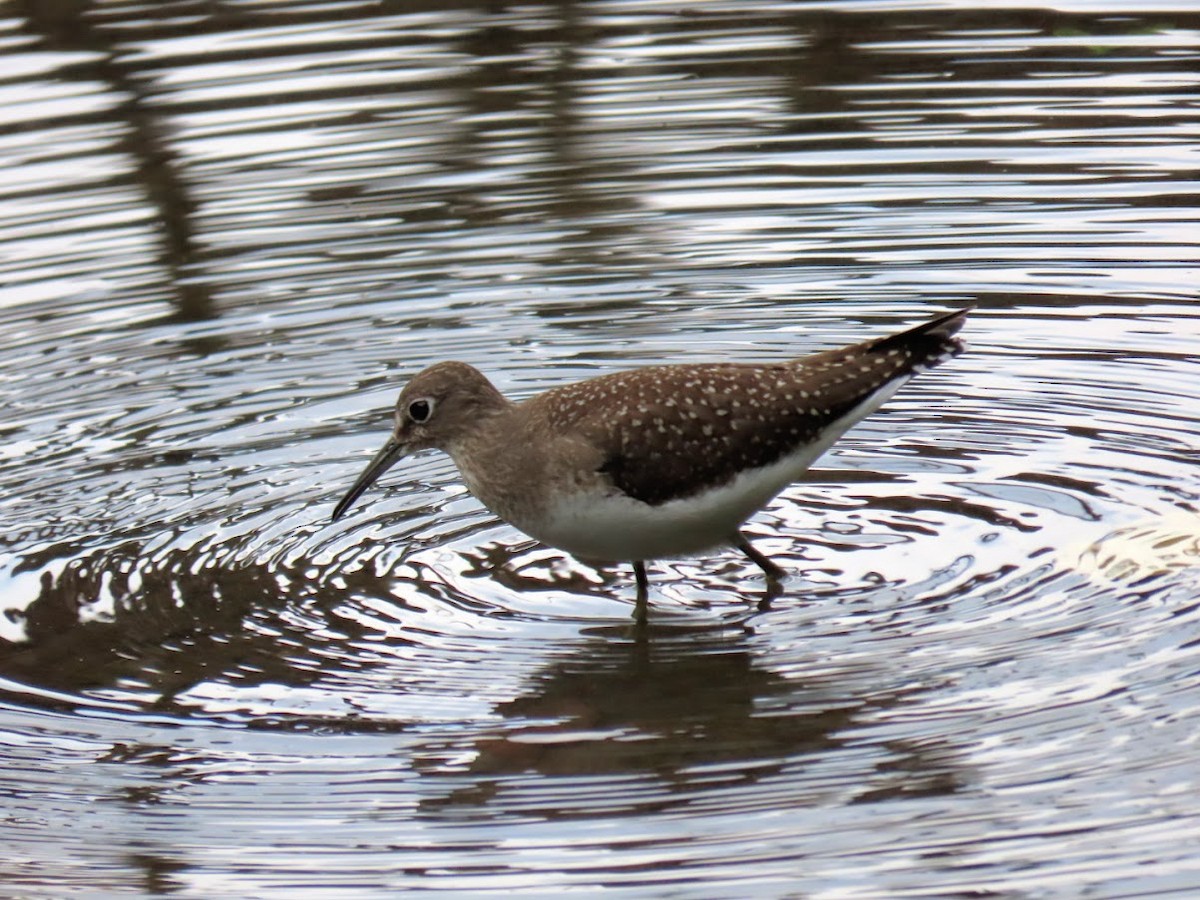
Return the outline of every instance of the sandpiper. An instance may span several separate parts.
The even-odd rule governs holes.
[[[393,433],[333,511],[335,521],[394,463],[417,450],[438,449],[449,454],[473,495],[499,517],[539,541],[591,561],[632,562],[637,582],[636,620],[646,621],[648,586],[645,565],[647,560],[694,555],[724,545],[737,547],[775,583],[785,572],[748,542],[739,528],[801,474],[843,433],[890,398],[908,379],[962,352],[963,346],[955,337],[969,309],[940,316],[909,330],[799,359],[767,364],[715,363],[656,365],[608,374],[548,390],[522,402],[510,402],[474,366],[454,361],[437,363],[418,373],[399,393]]]

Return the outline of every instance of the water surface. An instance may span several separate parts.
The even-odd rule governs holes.
[[[1200,521],[1196,203],[1200,15],[1190,3],[1070,2],[1021,7],[943,2],[470,5],[399,3],[26,3],[8,3],[0,45],[0,763],[1,883],[10,896],[372,897],[417,890],[691,897],[1188,896],[1200,889],[1196,743],[1200,736]],[[478,507],[444,456],[412,458],[336,525],[328,514],[385,435],[395,391],[415,370],[444,357],[476,363],[513,397],[648,361],[776,360],[883,333],[970,304],[969,353],[914,382],[749,524],[756,544],[793,573],[781,595],[767,599],[758,569],[734,551],[652,565],[652,624],[642,640],[628,626],[635,591],[627,568],[595,569],[528,540]]]

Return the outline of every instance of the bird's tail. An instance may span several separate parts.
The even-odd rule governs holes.
[[[967,307],[934,318],[910,329],[891,335],[866,342],[864,349],[872,353],[886,352],[893,349],[903,350],[911,355],[913,370],[924,371],[962,353],[965,348],[964,342],[955,336],[974,307]]]

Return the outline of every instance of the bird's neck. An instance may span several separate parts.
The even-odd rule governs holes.
[[[500,402],[481,407],[470,431],[452,445],[445,447],[473,495],[495,512],[510,521],[522,521],[537,498],[522,487],[542,474],[542,454],[539,446],[530,440],[522,419],[522,407],[498,395]]]

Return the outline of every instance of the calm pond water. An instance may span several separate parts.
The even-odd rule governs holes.
[[[667,2],[503,3],[8,0],[0,24],[0,759],[2,896],[377,897],[411,890],[681,897],[1186,897],[1200,893],[1200,366],[1199,362],[1200,6],[1187,2]],[[443,456],[414,457],[336,525],[329,512],[385,435],[395,391],[412,372],[443,357],[475,362],[514,396],[651,360],[780,359],[886,332],[968,303],[970,352],[907,387],[749,525],[757,544],[793,572],[782,595],[760,610],[761,574],[735,551],[653,565],[652,622],[644,641],[628,628],[635,590],[627,567],[597,570],[530,541],[478,507]]]

